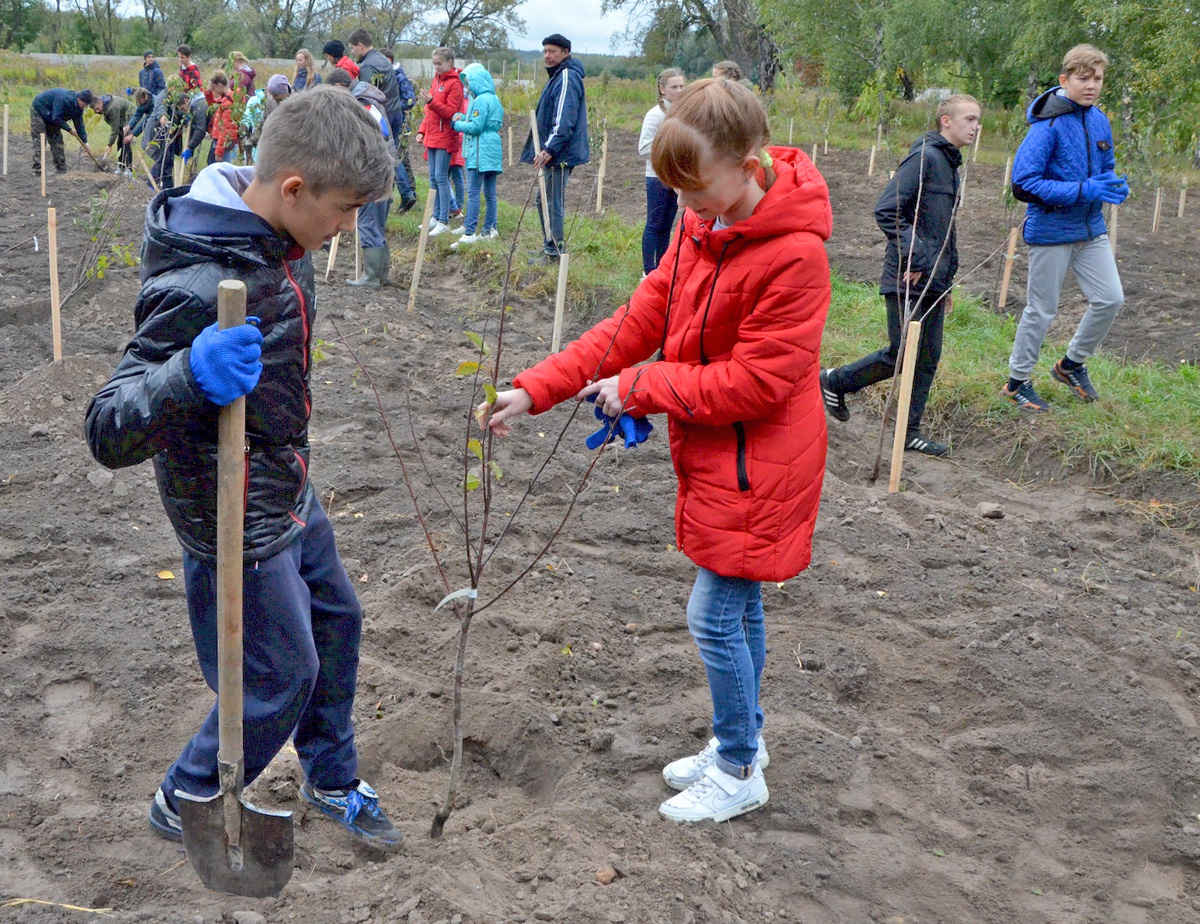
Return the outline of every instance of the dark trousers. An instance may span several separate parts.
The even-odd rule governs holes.
[[[547,254],[555,255],[565,252],[564,218],[565,214],[565,190],[573,168],[569,166],[555,165],[544,168],[550,228],[546,228],[541,203],[541,186],[539,182],[535,205],[542,226],[544,241],[544,249]]]
[[[117,161],[120,166],[129,169],[132,165],[132,135],[125,135],[125,128],[123,127],[118,133],[116,143],[117,157]]]
[[[677,212],[677,197],[675,192],[655,177],[646,177],[645,183],[647,198],[647,217],[642,239],[643,270],[646,275],[656,269],[670,242],[672,229]]]
[[[67,164],[61,126],[47,123],[37,111],[31,107],[30,119],[33,148],[32,162],[35,174],[41,174],[41,160],[40,135],[45,134],[56,170],[64,173],[67,169]]]
[[[296,541],[273,557],[244,567],[244,725],[245,781],[247,785],[263,771],[291,735],[307,780],[322,789],[342,789],[357,777],[357,759],[351,715],[355,692],[362,621],[361,608],[338,554],[330,521],[317,505],[307,525]],[[203,677],[210,688],[217,690],[216,566],[183,554],[187,597],[194,641]],[[166,775],[161,787],[174,802],[176,789],[201,797],[218,793],[218,711],[216,705]]]
[[[941,355],[944,327],[943,292],[931,292],[918,302],[911,318],[916,319],[924,315],[918,347],[912,394],[907,426],[909,433],[918,430]],[[832,371],[829,384],[837,391],[849,394],[891,377],[895,374],[903,326],[902,322],[900,296],[893,294],[885,294],[889,343],[887,347]],[[937,306],[926,313],[926,307],[936,302]]]
[[[415,195],[411,168],[408,162],[408,155],[406,147],[397,157],[395,172],[395,184],[401,196],[401,202],[410,201]],[[397,145],[402,144],[406,118],[406,114],[402,111],[388,115],[389,126],[393,139]]]

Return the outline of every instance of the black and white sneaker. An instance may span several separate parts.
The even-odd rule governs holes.
[[[919,452],[927,455],[939,457],[949,454],[950,447],[946,444],[926,439],[918,432],[908,433],[905,445],[905,449]]]
[[[178,842],[182,842],[182,829],[180,816],[169,804],[163,791],[159,787],[149,809],[149,823],[152,830],[155,834],[166,839]]]
[[[819,376],[823,400],[828,413],[837,420],[844,422],[849,420],[850,413],[844,397],[844,393],[838,391],[831,385],[831,377],[832,369],[825,369],[820,371]]]

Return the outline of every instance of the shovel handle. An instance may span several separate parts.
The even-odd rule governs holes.
[[[218,429],[217,559],[219,749],[217,758],[223,769],[235,769],[235,786],[229,786],[222,778],[222,789],[240,793],[243,781],[243,599],[242,586],[244,507],[246,475],[245,398],[241,397],[220,410]],[[239,280],[226,280],[218,284],[218,325],[221,329],[246,323],[246,286]]]

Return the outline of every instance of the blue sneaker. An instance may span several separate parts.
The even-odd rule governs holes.
[[[327,816],[339,822],[355,837],[378,849],[389,850],[399,846],[403,836],[394,826],[380,807],[376,791],[362,780],[356,780],[351,788],[340,790],[320,790],[306,780],[301,787],[301,796]]]
[[[149,823],[153,832],[160,837],[178,842],[182,842],[181,816],[170,806],[163,791],[159,787],[149,809]]]
[[[1012,402],[1022,410],[1037,412],[1049,412],[1052,408],[1036,393],[1031,380],[1026,380],[1016,389],[1011,391],[1007,381],[1002,389],[1001,395]]]
[[[1054,366],[1051,371],[1052,378],[1068,386],[1077,397],[1086,402],[1094,402],[1099,398],[1099,394],[1091,383],[1085,364],[1073,369],[1068,369],[1064,366],[1064,362],[1060,359]]]

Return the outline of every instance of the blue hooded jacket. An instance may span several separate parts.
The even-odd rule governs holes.
[[[587,111],[584,84],[585,69],[575,58],[568,56],[556,67],[547,69],[549,79],[539,98],[536,109],[536,119],[542,148],[552,155],[551,165],[573,167],[589,162],[590,153],[587,125]],[[531,164],[534,159],[533,139],[531,132],[522,151],[521,163]]]
[[[483,172],[503,172],[503,151],[500,133],[504,115],[503,107],[495,93],[494,80],[482,64],[471,63],[461,72],[460,78],[469,94],[469,103],[464,118],[451,122],[451,127],[463,134],[463,154],[467,168]]]
[[[1027,244],[1049,246],[1090,240],[1106,233],[1101,201],[1086,201],[1082,194],[1083,182],[1089,178],[1114,170],[1113,136],[1107,116],[1096,106],[1082,107],[1054,88],[1035,99],[1026,112],[1030,127],[1014,158],[1012,188],[1014,197],[1028,204],[1023,236]]]
[[[156,61],[149,65],[144,65],[139,74],[139,86],[147,90],[152,95],[156,95],[166,89],[166,81],[160,65]]]
[[[88,139],[83,116],[84,107],[80,107],[77,91],[59,88],[44,90],[35,96],[31,106],[48,126],[56,126],[60,128],[68,128],[67,122],[73,123],[74,129],[81,141],[86,143]]]

